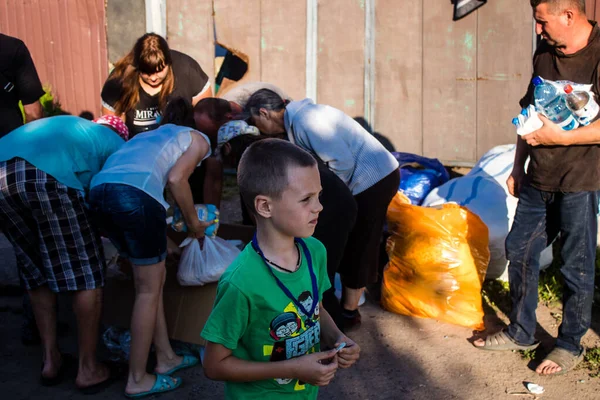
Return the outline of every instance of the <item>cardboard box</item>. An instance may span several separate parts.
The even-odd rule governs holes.
[[[205,341],[201,338],[200,334],[211,311],[216,294],[217,283],[213,283],[202,286],[180,286],[177,280],[177,265],[168,265],[166,282],[163,291],[165,314],[170,338],[186,342],[203,345]],[[129,328],[132,310],[135,298],[135,288],[132,280],[107,279],[104,290],[104,302],[103,321],[105,325]],[[252,239],[254,228],[248,226],[228,224],[221,224],[218,231],[218,236],[228,240],[237,239],[247,243]],[[168,236],[178,245],[187,235],[170,230]],[[122,271],[130,276],[132,271]]]

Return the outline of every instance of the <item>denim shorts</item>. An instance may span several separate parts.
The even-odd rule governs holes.
[[[159,263],[165,259],[167,254],[167,235],[166,212],[163,206],[156,200],[145,192],[130,185],[111,183],[106,183],[92,188],[89,195],[89,203],[95,220],[102,234],[108,237],[116,247],[122,257],[127,258],[135,265],[147,265]]]

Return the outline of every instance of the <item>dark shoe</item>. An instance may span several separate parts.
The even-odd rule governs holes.
[[[126,376],[126,368],[122,365],[117,363],[111,362],[107,362],[105,363],[109,370],[109,377],[105,380],[96,384],[78,389],[82,394],[89,395],[93,395],[102,392],[112,385],[116,381],[120,378]]]
[[[343,332],[349,332],[360,328],[362,321],[361,315],[358,309],[356,310],[349,310],[343,309],[342,314],[343,323],[344,327]]]
[[[48,378],[40,375],[40,382],[42,386],[55,386],[59,384],[64,380],[66,376],[77,364],[76,359],[72,356],[68,354],[61,354],[61,364],[58,371],[56,376]],[[43,370],[43,362],[41,368]]]

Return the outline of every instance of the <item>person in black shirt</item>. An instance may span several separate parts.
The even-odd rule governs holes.
[[[536,372],[542,375],[560,375],[572,370],[585,356],[581,340],[591,326],[598,224],[596,217],[600,192],[600,123],[597,119],[589,125],[568,131],[540,115],[543,127],[518,139],[513,169],[507,181],[508,192],[519,199],[511,230],[506,240],[511,303],[510,324],[503,330],[473,342],[478,348],[486,350],[524,350],[536,348],[540,343],[536,339],[538,291],[540,269],[539,260],[541,252],[558,237],[560,242],[560,271],[564,278],[563,313],[554,347],[537,367]],[[569,81],[581,84],[590,84],[597,100],[600,90],[600,29],[597,23],[586,18],[585,0],[530,0],[536,25],[536,33],[543,38],[533,58],[533,75],[553,81]],[[520,103],[522,108],[535,102],[533,84],[529,84],[527,93]],[[529,163],[526,170],[524,165],[529,156]]]
[[[23,124],[23,118],[19,106],[19,100],[23,105],[26,121],[29,122],[42,117],[42,107],[39,99],[44,93],[41,83],[31,56],[25,44],[20,39],[0,34],[0,138]]]
[[[188,55],[170,49],[165,39],[155,33],[148,33],[138,39],[130,53],[117,62],[113,71],[105,83],[101,93],[103,110],[103,114],[110,114],[119,116],[124,119],[129,129],[131,138],[139,133],[159,128],[162,113],[170,99],[176,97],[182,97],[190,101],[194,106],[201,98],[213,96],[208,77],[196,61]]]

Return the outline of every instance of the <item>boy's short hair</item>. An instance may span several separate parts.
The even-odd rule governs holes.
[[[310,167],[318,165],[315,158],[309,153],[301,148],[285,140],[269,138],[257,141],[250,145],[243,154],[239,164],[237,177],[240,193],[245,204],[252,213],[257,214],[253,203],[257,195],[264,195],[278,200],[289,184],[288,179],[288,168],[293,167]]]

